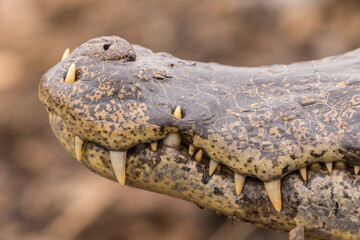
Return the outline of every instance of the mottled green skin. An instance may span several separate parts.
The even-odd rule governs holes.
[[[290,173],[315,162],[345,161],[350,170],[355,164],[360,165],[359,155],[360,83],[360,50],[316,61],[254,68],[231,67],[212,63],[204,63],[181,60],[166,53],[155,53],[145,48],[130,44],[119,37],[104,37],[91,40],[73,51],[70,56],[53,67],[43,76],[39,88],[40,98],[49,110],[54,131],[61,143],[74,155],[73,139],[75,135],[90,142],[82,160],[87,167],[108,178],[114,177],[108,161],[108,150],[129,150],[138,144],[154,142],[163,138],[170,132],[180,132],[183,142],[205,150],[206,156],[220,162],[236,173],[257,178],[265,182],[281,178]],[[287,192],[298,193],[304,184],[296,175],[284,179],[292,179],[288,186],[286,180],[282,181],[283,211],[277,216],[270,207],[266,195],[254,191],[253,201],[242,202],[250,212],[237,213],[238,206],[228,203],[227,198],[244,199],[235,196],[233,186],[223,177],[216,183],[218,188],[228,188],[229,194],[224,198],[216,199],[213,190],[202,186],[207,185],[205,175],[199,174],[204,165],[192,163],[191,169],[200,175],[187,178],[184,174],[181,180],[160,170],[151,174],[135,162],[142,156],[136,155],[134,159],[134,169],[126,179],[138,187],[171,195],[195,202],[202,206],[217,210],[229,216],[234,215],[265,226],[278,219],[272,228],[286,230],[303,221],[307,232],[313,227],[319,237],[322,228],[327,229],[323,236],[340,231],[343,238],[349,234],[354,238],[359,232],[359,214],[356,209],[344,218],[334,217],[334,224],[313,216],[316,220],[298,220],[292,209],[301,206],[302,202],[295,202],[305,198],[326,205],[327,213],[334,207],[334,194],[319,197],[315,184],[309,188],[315,194],[304,196],[296,195],[294,200]],[[344,184],[351,185],[356,194],[350,196],[346,189],[346,195],[336,196],[336,202],[348,211],[354,199],[359,199],[357,177],[348,172],[339,175]],[[156,158],[161,165],[168,156],[175,161],[175,154],[187,155],[179,150],[168,150],[146,155],[150,159]],[[64,78],[72,62],[76,65],[76,82],[64,84]],[[313,211],[311,203],[307,202],[306,207],[295,210],[298,214],[303,209],[307,217],[319,212],[319,208]],[[187,191],[178,192],[179,186],[170,189],[166,184],[161,189],[159,182],[185,184]],[[179,120],[171,115],[178,104],[182,109],[183,118]],[[190,186],[195,190],[201,189],[203,195],[192,196]],[[323,174],[314,176],[321,182],[331,176]],[[146,178],[136,178],[142,174],[147,174]],[[267,211],[258,212],[267,206]],[[320,217],[325,217],[326,213],[320,213]],[[189,161],[190,156],[186,156],[184,160]],[[351,178],[357,181],[355,187]],[[254,186],[261,187],[255,181]]]
[[[360,176],[347,171],[333,170],[331,176],[326,170],[310,171],[308,175],[309,181],[305,183],[297,172],[289,174],[282,179],[282,199],[283,205],[281,213],[277,213],[269,201],[262,182],[254,178],[247,178],[244,188],[240,196],[235,195],[233,176],[223,171],[215,173],[209,178],[207,165],[195,162],[193,158],[188,155],[186,147],[183,146],[177,149],[164,147],[160,142],[158,150],[154,152],[147,148],[143,150],[129,150],[128,155],[126,173],[126,184],[130,186],[164,194],[193,202],[199,206],[207,208],[235,219],[240,219],[253,223],[258,226],[280,231],[289,231],[297,225],[304,225],[306,239],[360,239]],[[94,172],[112,180],[117,181],[112,168],[108,150],[95,143],[87,143],[81,163]],[[54,113],[50,113],[50,122],[56,136],[68,152],[74,157],[74,136],[67,127],[62,119]]]

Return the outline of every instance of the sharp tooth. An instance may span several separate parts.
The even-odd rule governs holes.
[[[209,170],[209,176],[212,176],[218,165],[218,162],[214,161],[215,160],[210,159]]]
[[[280,212],[281,210],[281,188],[280,183],[281,183],[280,179],[275,180],[270,182],[264,182],[264,185],[267,193],[272,204],[277,212]]]
[[[150,146],[153,151],[156,151],[157,150],[158,142],[154,142],[149,144],[151,145]]]
[[[196,162],[201,162],[202,160],[203,154],[203,150],[201,149],[195,154],[195,158],[194,156]]]
[[[61,60],[62,61],[67,58],[70,54],[70,50],[71,49],[67,48],[64,53]]]
[[[68,71],[64,81],[66,82],[64,83],[71,83],[75,81],[75,74],[76,70],[74,62],[70,67]]]
[[[178,119],[182,119],[181,108],[180,106],[177,106],[173,113],[173,116]]]
[[[75,151],[76,159],[79,161],[81,161],[83,153],[84,153],[84,141],[76,135],[75,136]]]
[[[241,194],[244,184],[246,177],[247,176],[243,176],[237,173],[234,173],[234,179],[236,194],[239,196]]]
[[[197,149],[193,146],[195,145],[189,144],[189,151],[188,152],[190,156],[193,156],[196,150]]]
[[[346,164],[344,163],[346,162],[339,161],[337,162],[335,162],[334,168],[341,170],[346,170],[347,168]]]
[[[308,168],[304,167],[299,170],[302,177],[305,182],[307,179],[307,169]]]
[[[332,172],[333,164],[332,162],[327,162],[329,163],[325,163],[326,168],[330,174]]]
[[[354,165],[354,173],[357,174],[358,174],[360,170],[360,166],[358,165]]]
[[[164,145],[168,147],[175,148],[179,147],[181,144],[181,138],[179,133],[170,133],[164,138],[163,143]]]
[[[126,165],[126,156],[127,152],[125,151],[110,151],[110,157],[114,172],[116,177],[118,181],[121,185],[125,185],[125,181],[126,175],[125,171]]]
[[[317,162],[310,165],[310,170],[314,171],[322,169],[321,168],[321,167],[320,163]]]

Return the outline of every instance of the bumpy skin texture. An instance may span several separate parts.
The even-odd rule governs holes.
[[[184,144],[192,144],[197,148],[202,148],[208,157],[221,163],[234,172],[259,179],[265,182],[285,177],[282,191],[285,210],[278,215],[266,208],[267,195],[248,197],[254,201],[244,201],[247,214],[228,199],[247,199],[246,186],[244,195],[236,198],[225,177],[220,177],[216,184],[218,188],[229,188],[229,197],[222,191],[226,197],[215,200],[215,191],[210,189],[201,175],[179,180],[163,171],[153,173],[135,163],[143,157],[134,152],[134,171],[130,173],[134,178],[133,185],[193,201],[202,206],[217,210],[229,216],[234,215],[265,226],[273,224],[272,228],[287,230],[298,221],[296,217],[302,208],[308,217],[320,211],[310,211],[313,206],[308,202],[305,209],[295,200],[322,202],[317,194],[300,193],[305,184],[296,176],[287,174],[316,162],[345,161],[350,170],[354,165],[360,165],[359,139],[360,97],[360,50],[316,61],[254,68],[231,67],[212,63],[204,63],[181,60],[166,53],[154,53],[148,49],[130,44],[119,37],[104,37],[91,40],[73,51],[70,56],[53,67],[43,76],[39,88],[41,101],[47,106],[54,131],[67,150],[73,154],[73,145],[69,144],[76,135],[89,142],[93,149],[86,149],[82,162],[91,169],[108,178],[113,178],[107,155],[109,150],[123,151],[128,150],[140,143],[156,142],[171,132],[180,132]],[[322,227],[333,234],[336,228],[345,236],[354,236],[358,235],[359,214],[357,210],[343,224],[336,216],[335,227],[328,221],[319,220],[327,214],[321,212],[319,219],[304,225],[307,232],[314,227],[317,235]],[[325,195],[328,202],[320,209],[338,209],[341,201],[355,201],[357,194],[357,176],[351,176],[347,173],[333,173],[354,189],[355,195]],[[187,161],[191,158],[179,150],[168,152],[164,151],[156,153],[141,152],[147,156],[166,166],[165,161],[176,160],[175,153]],[[196,190],[203,189],[204,197],[188,195],[190,190],[179,193],[165,185],[161,187],[149,186],[156,178],[158,182],[183,184]],[[64,78],[72,62],[77,66],[75,83],[65,84]],[[328,175],[316,174],[312,180],[312,172],[309,177],[312,183],[334,182]],[[178,104],[182,107],[183,118],[179,120],[171,115]],[[253,188],[260,188],[256,181],[247,180]],[[143,173],[147,175],[147,179],[135,178]],[[198,164],[191,169],[200,173]],[[333,196],[339,197],[334,208]],[[312,184],[309,191],[317,192]],[[300,194],[294,197],[285,192]],[[255,195],[261,190],[253,189]],[[256,220],[258,215],[262,220]]]
[[[313,162],[322,162],[346,159],[350,165],[359,161],[360,120],[360,63],[359,50],[339,57],[327,58],[319,61],[255,68],[230,67],[212,63],[204,63],[184,61],[164,53],[153,53],[149,50],[138,46],[132,46],[126,41],[116,37],[109,37],[89,41],[78,48],[64,61],[59,63],[44,76],[40,85],[41,100],[50,108],[63,117],[73,133],[85,140],[96,142],[110,150],[127,150],[141,142],[153,142],[165,137],[166,133],[173,131],[180,131],[185,139],[196,147],[203,148],[209,157],[224,164],[234,171],[244,175],[252,176],[264,181],[274,180]],[[63,80],[71,63],[75,63],[77,70],[77,81],[67,85]],[[185,116],[179,121],[171,115],[174,109],[179,104]],[[346,152],[357,157],[348,160]],[[104,49],[105,44],[110,44],[108,50]]]
[[[189,156],[184,145],[177,149],[164,147],[160,144],[158,150],[154,152],[147,148],[143,150],[129,150],[128,155],[126,173],[126,184],[130,186],[164,194],[189,201],[198,205],[215,211],[220,214],[224,214],[234,219],[239,219],[250,222],[258,226],[278,231],[289,231],[299,225],[305,226],[305,239],[360,239],[360,177],[348,171],[334,170],[331,175],[324,170],[309,172],[307,183],[303,181],[298,173],[290,173],[282,179],[282,194],[283,208],[280,213],[275,212],[267,196],[262,182],[254,178],[248,178],[240,196],[235,195],[233,176],[223,171],[217,172],[209,178],[207,165],[195,162],[193,158]],[[112,168],[108,150],[96,143],[88,143],[85,148],[85,152],[81,163],[94,172],[112,180],[117,181]],[[67,151],[75,157],[74,148],[74,136],[60,116],[50,112],[50,122],[56,136]]]

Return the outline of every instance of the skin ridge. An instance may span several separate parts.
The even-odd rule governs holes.
[[[343,161],[349,170],[360,164],[359,152],[360,82],[358,75],[360,67],[360,49],[342,55],[309,62],[294,63],[289,65],[276,65],[252,68],[227,66],[214,63],[204,63],[179,59],[167,53],[155,53],[144,47],[133,45],[118,37],[113,36],[93,39],[77,48],[65,59],[49,70],[43,77],[39,86],[39,97],[48,109],[53,129],[61,143],[68,142],[76,136],[88,143],[96,144],[98,151],[131,151],[140,144],[156,142],[166,137],[169,133],[180,133],[182,143],[204,150],[205,159],[211,159],[221,164],[224,171],[256,178],[264,182],[268,182],[283,178],[287,175],[314,163]],[[99,168],[92,163],[82,163],[92,170],[113,180],[115,176],[105,172],[112,170],[105,155],[91,153],[99,158],[103,165]],[[63,82],[72,63],[76,66],[75,81],[71,83]],[[177,106],[181,106],[182,119],[177,119],[172,114]],[[188,194],[170,195],[192,201]],[[212,209],[217,209],[212,201],[201,204]],[[66,145],[66,149],[74,156],[74,145],[70,147]],[[229,208],[220,212],[230,216]],[[293,213],[288,210],[289,217],[295,221]],[[202,181],[205,185],[209,180],[203,177]],[[275,228],[288,230],[288,226]],[[159,189],[153,189],[158,192],[167,193]],[[243,219],[245,214],[236,214]],[[170,177],[167,181],[176,181]],[[189,182],[195,186],[194,180]],[[268,225],[260,221],[263,226]],[[159,164],[165,161],[160,159]],[[254,219],[248,220],[257,223]]]

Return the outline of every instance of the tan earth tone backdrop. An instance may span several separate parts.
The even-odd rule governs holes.
[[[225,64],[250,66],[308,60],[344,52],[360,46],[360,1],[356,0],[207,0],[189,0],[177,1],[155,0],[86,0],[0,0],[0,197],[0,239],[22,240],[41,239],[57,239],[61,240],[86,239],[168,239],[172,240],[193,239],[236,239],[240,240],[275,239],[287,239],[286,234],[270,233],[239,221],[232,222],[207,210],[202,210],[190,203],[152,193],[120,186],[88,171],[62,149],[51,132],[46,111],[38,100],[37,87],[42,74],[59,60],[67,47],[72,49],[91,38],[103,35],[118,35],[133,43],[143,45],[155,51],[165,51],[182,58],[201,61],[213,61]]]

